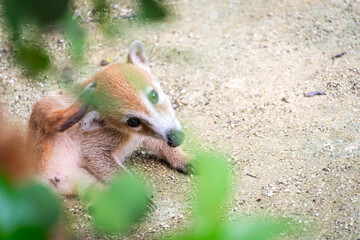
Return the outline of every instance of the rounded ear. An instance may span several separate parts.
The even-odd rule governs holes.
[[[131,43],[128,56],[128,62],[138,66],[151,73],[150,67],[146,58],[145,50],[144,45],[141,41],[137,40]]]

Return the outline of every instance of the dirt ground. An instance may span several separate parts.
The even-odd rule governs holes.
[[[76,15],[83,20],[83,25],[89,32],[89,42],[85,58],[88,64],[72,73],[78,79],[86,78],[100,68],[100,60],[110,58],[114,62],[125,61],[127,48],[132,40],[139,39],[145,43],[154,74],[162,83],[163,88],[172,99],[178,115],[186,130],[193,129],[204,144],[213,145],[228,151],[229,163],[233,167],[235,195],[229,207],[229,218],[259,214],[271,214],[292,217],[304,225],[304,233],[295,238],[306,239],[360,239],[360,19],[360,1],[340,0],[327,1],[259,0],[250,1],[236,0],[201,0],[195,1],[181,0],[172,2],[176,15],[174,21],[128,30],[116,40],[105,39],[96,28],[91,18],[89,2],[77,1]],[[172,170],[149,155],[139,151],[127,162],[127,166],[134,172],[146,178],[153,191],[155,210],[125,239],[150,239],[187,224],[190,218],[190,193],[191,177],[182,175]],[[16,68],[1,27],[1,49],[0,81],[3,105],[9,117],[25,126],[33,103],[51,90],[61,91],[50,75],[45,83],[35,82],[25,76]],[[64,199],[69,215],[74,217],[72,229],[87,239],[118,239],[118,236],[100,236],[92,233],[89,217],[76,199]],[[53,32],[44,36],[59,69],[65,68],[68,61],[68,49],[62,35]],[[110,4],[114,15],[129,14],[128,2],[114,3]],[[305,97],[304,92],[319,91],[325,92],[326,96]],[[344,52],[343,56],[333,57]]]

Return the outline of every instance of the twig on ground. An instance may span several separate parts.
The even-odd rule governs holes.
[[[307,97],[313,97],[317,95],[326,95],[326,93],[325,92],[315,91],[310,91],[312,92],[308,92],[304,93],[304,96]]]

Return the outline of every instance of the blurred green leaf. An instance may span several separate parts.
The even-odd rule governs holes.
[[[212,228],[207,232],[200,232],[195,228],[190,232],[183,234],[181,234],[174,239],[181,240],[264,240],[273,239],[278,236],[282,233],[287,233],[294,224],[293,222],[289,222],[285,219],[276,219],[272,220],[266,219],[255,219],[248,222],[241,221],[235,222],[230,222],[226,221],[222,222],[219,221],[217,226]]]
[[[93,11],[94,15],[97,15],[99,23],[104,23],[108,21],[109,21],[109,9],[108,4],[106,0],[91,0],[94,8],[93,7]]]
[[[59,18],[66,12],[68,4],[69,4],[69,0],[22,0],[25,4],[25,1],[28,7],[30,12],[31,10],[31,14],[38,20],[40,24],[47,24],[52,22],[58,19]]]
[[[245,240],[262,240],[271,239],[276,236],[283,232],[289,231],[289,226],[286,219],[275,219],[271,220],[267,219],[254,219],[248,222],[227,222],[221,226],[218,232],[217,239],[238,240],[238,239]]]
[[[251,219],[244,221],[229,221],[221,219],[222,213],[222,208],[229,196],[230,190],[230,182],[229,171],[226,162],[224,161],[225,157],[218,153],[206,152],[199,152],[195,158],[195,169],[198,174],[196,193],[196,203],[194,211],[193,224],[189,231],[175,235],[175,239],[182,240],[260,240],[271,239],[278,236],[282,233],[290,233],[291,226],[294,226],[294,222],[288,219],[280,218],[261,218]]]
[[[18,194],[18,203],[17,211],[20,216],[22,216],[22,222],[26,225],[30,225],[41,226],[45,228],[50,228],[56,223],[59,218],[61,212],[59,199],[47,188],[37,183],[31,182],[19,189]]]
[[[46,187],[34,182],[29,183],[19,188],[15,188],[9,184],[5,178],[0,175],[0,239],[20,239],[47,239],[47,236],[60,217],[60,204],[58,198]]]
[[[13,230],[16,223],[15,219],[12,217],[14,209],[14,207],[13,203],[15,198],[15,194],[8,181],[1,173],[0,175],[0,236],[8,234]]]
[[[83,30],[77,22],[75,21],[70,13],[64,15],[60,22],[61,25],[64,30],[65,34],[69,39],[70,40],[72,53],[75,61],[81,61],[83,58],[85,43],[85,34]]]
[[[13,37],[11,37],[17,51],[16,58],[17,62],[27,69],[29,73],[36,74],[47,69],[50,63],[50,58],[42,48],[38,39],[31,39],[29,44],[25,44],[17,42],[22,34],[21,29],[22,25],[28,24],[32,27],[34,27],[34,23],[41,27],[60,21],[68,38],[70,39],[72,52],[74,57],[77,61],[82,59],[84,44],[84,33],[81,27],[72,19],[72,15],[68,7],[70,0],[0,0],[3,5],[4,15],[8,22]]]
[[[7,20],[10,28],[12,31],[13,36],[13,40],[17,40],[19,37],[19,33],[20,23],[22,19],[26,14],[26,8],[19,8],[20,5],[22,0],[2,0],[1,2],[3,9],[3,13]]]
[[[137,179],[127,174],[124,174],[114,180],[108,189],[100,191],[91,189],[85,194],[85,198],[90,204],[90,213],[93,217],[96,225],[99,229],[111,233],[124,233],[130,230],[130,226],[139,220],[144,214],[147,209],[147,206],[149,202],[148,194],[145,185]]]
[[[69,0],[1,0],[4,10],[4,14],[8,21],[10,26],[14,32],[18,32],[20,25],[23,23],[29,24],[33,20],[39,24],[40,26],[48,24],[54,21],[60,17],[66,12]]]
[[[33,45],[17,44],[16,47],[17,53],[16,51],[15,57],[18,63],[24,67],[26,69],[32,74],[36,74],[48,68],[50,64],[50,60],[48,55],[47,54],[41,47]]]
[[[80,84],[78,85],[72,85],[71,93],[75,96],[79,96],[79,100],[95,108],[100,112],[104,112],[111,111],[112,109],[120,107],[121,105],[118,101],[107,94],[101,86],[97,86],[96,89],[95,94],[82,94],[83,89],[84,91],[84,86]],[[80,96],[78,95],[81,94]]]
[[[218,221],[222,205],[229,195],[229,173],[226,164],[221,157],[212,153],[202,152],[195,158],[198,165],[196,170],[199,174],[199,181],[197,189],[196,214],[196,228],[206,232],[215,226]]]
[[[141,6],[140,11],[140,16],[145,19],[150,20],[162,20],[167,17],[168,13],[168,11],[162,2],[160,2],[156,0],[139,0],[140,6]]]
[[[49,235],[44,228],[37,226],[23,226],[19,228],[10,236],[9,240],[40,240],[51,239],[47,236]]]

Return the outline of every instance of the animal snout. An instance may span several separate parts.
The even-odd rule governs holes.
[[[171,147],[176,147],[180,146],[183,142],[185,138],[185,134],[181,131],[177,130],[171,130],[166,134],[167,144]]]

